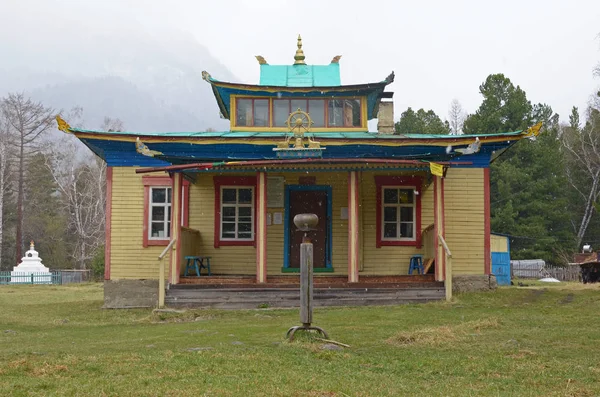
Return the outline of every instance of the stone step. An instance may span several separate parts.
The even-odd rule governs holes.
[[[187,289],[169,290],[166,297],[166,305],[174,307],[193,307],[238,309],[245,308],[255,308],[263,306],[274,307],[300,307],[299,290],[287,289],[252,289],[244,288],[242,289],[219,289],[215,290],[197,289]],[[444,288],[415,288],[405,289],[383,288],[362,289],[332,288],[322,289],[316,288],[313,292],[315,307],[326,306],[347,306],[386,305],[441,300],[445,297]]]

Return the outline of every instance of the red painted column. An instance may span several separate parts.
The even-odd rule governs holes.
[[[256,199],[257,197],[256,231],[256,263],[257,267],[256,272],[256,279],[257,283],[267,283],[267,226],[266,222],[267,214],[267,178],[265,172],[257,172],[256,186],[257,190]]]

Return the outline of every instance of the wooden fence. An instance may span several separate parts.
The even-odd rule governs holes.
[[[511,279],[520,279],[527,278],[538,279],[546,277],[552,277],[557,279],[560,281],[573,281],[577,282],[581,280],[581,268],[577,266],[554,267],[545,265],[539,266],[532,266],[532,263],[526,263],[532,261],[511,261]]]

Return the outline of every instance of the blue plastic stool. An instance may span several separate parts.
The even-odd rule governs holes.
[[[198,256],[186,256],[186,265],[185,269],[184,276],[188,276],[189,270],[194,270],[199,278],[201,275],[201,269],[203,268],[207,269],[208,275],[211,275],[210,265],[210,261],[211,257],[207,256],[206,257]]]
[[[410,259],[409,271],[409,275],[412,275],[413,270],[417,270],[417,274],[424,274],[423,259],[423,255],[417,254],[418,255],[413,255]]]

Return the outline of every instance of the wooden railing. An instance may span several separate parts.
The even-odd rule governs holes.
[[[185,227],[181,227],[180,239],[180,263],[185,264],[185,256],[197,256],[201,253],[199,252],[200,244],[200,233],[198,230]]]
[[[452,254],[445,240],[441,234],[438,237],[439,245],[443,247],[445,255],[445,286],[446,300],[449,301],[452,299]]]
[[[158,257],[159,263],[159,302],[158,304],[159,308],[163,308],[165,301],[165,271],[164,258],[171,249],[176,242],[176,239],[172,239],[162,252]]]

